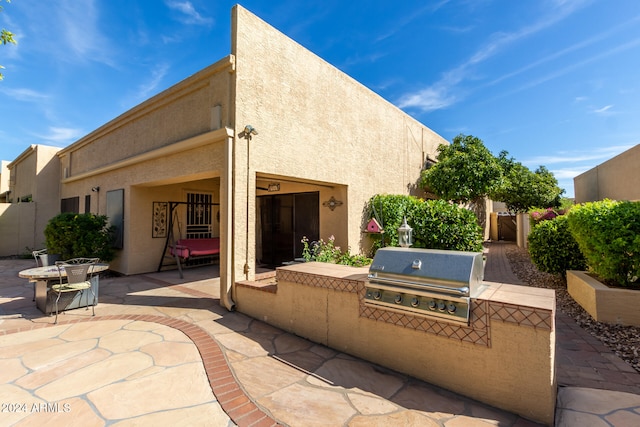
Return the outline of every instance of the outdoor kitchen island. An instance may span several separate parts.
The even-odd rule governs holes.
[[[537,422],[553,425],[556,397],[555,360],[555,296],[552,290],[488,282],[483,282],[477,294],[470,297],[470,314],[468,323],[433,317],[367,304],[368,268],[357,268],[325,263],[311,262],[277,268],[277,285],[264,285],[253,282],[238,282],[236,288],[236,301],[238,311],[315,342],[398,371]]]

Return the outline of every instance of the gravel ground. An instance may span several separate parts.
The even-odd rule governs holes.
[[[506,253],[513,272],[518,278],[531,286],[556,290],[557,308],[574,319],[579,326],[601,341],[619,357],[629,364],[640,373],[640,327],[613,325],[595,321],[581,306],[574,301],[567,291],[566,279],[560,275],[540,272],[532,263],[527,250],[511,244]]]

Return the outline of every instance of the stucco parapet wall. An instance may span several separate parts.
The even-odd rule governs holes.
[[[62,182],[64,184],[83,179],[122,168],[164,157],[217,142],[223,142],[227,137],[232,138],[234,135],[234,130],[229,128],[223,128],[209,132],[147,152],[86,172],[68,177],[63,179]]]
[[[177,99],[200,88],[199,81],[205,83],[206,79],[219,72],[227,68],[230,73],[235,72],[235,68],[236,60],[234,55],[228,55],[206,68],[172,86],[168,89],[152,97],[133,108],[132,108],[69,146],[60,150],[58,154],[61,157],[69,153],[79,149],[97,140],[119,128],[125,126],[129,123],[137,120],[141,117],[150,113],[164,106],[173,102]]]
[[[555,303],[555,295],[552,290],[489,282],[484,282],[480,294],[473,299],[470,326],[454,324],[433,318],[428,318],[371,307],[365,305],[365,284],[367,280],[368,268],[357,268],[326,263],[312,262],[277,268],[276,282],[286,282],[306,286],[323,288],[341,292],[354,293],[358,295],[360,317],[391,324],[401,327],[484,346],[491,347],[490,321],[498,321],[545,331],[554,331]],[[238,285],[277,294],[277,285],[257,282],[240,282]]]

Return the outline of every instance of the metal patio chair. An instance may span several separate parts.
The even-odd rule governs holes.
[[[92,266],[98,262],[99,258],[76,258],[64,261],[56,261],[55,265],[58,269],[59,277],[59,283],[55,284],[50,287],[52,293],[57,295],[55,302],[55,311],[56,313],[55,322],[57,325],[57,321],[59,310],[58,305],[61,295],[73,292],[80,293],[80,302],[83,295],[87,294],[86,298],[87,304],[86,308],[88,311],[89,299],[88,289],[93,297],[92,308],[93,316],[95,316],[95,305],[96,297],[91,285],[89,270]]]

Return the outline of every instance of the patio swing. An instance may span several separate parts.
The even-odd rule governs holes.
[[[183,278],[182,266],[189,261],[196,259],[219,257],[220,249],[220,242],[219,237],[195,238],[183,238],[178,213],[176,209],[179,205],[185,205],[196,206],[204,204],[199,202],[168,202],[169,206],[169,216],[168,231],[161,259],[157,271],[160,272],[165,265],[165,261],[168,256],[174,259],[178,267],[180,278]],[[178,238],[176,239],[174,233],[174,221],[178,228]],[[208,203],[208,205],[215,206],[220,205],[217,203]]]

